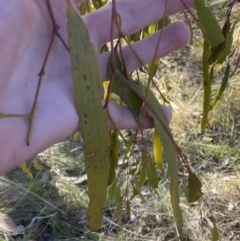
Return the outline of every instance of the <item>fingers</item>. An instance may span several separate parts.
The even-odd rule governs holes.
[[[185,8],[182,2],[184,2],[186,6],[191,7],[193,6],[193,0],[129,0],[117,0],[117,11],[121,18],[121,26],[122,30],[125,35],[129,35],[133,33],[138,31],[149,24],[158,20],[166,16],[168,16],[180,11],[184,10]],[[97,46],[101,46],[110,41],[111,16],[112,12],[112,2],[110,2],[101,8],[97,11],[82,17],[88,27],[91,34],[91,38]],[[118,31],[116,27],[115,27],[113,35],[114,39],[118,37]]]
[[[191,34],[189,28],[183,23],[179,22],[175,22],[175,23],[165,28],[161,33],[160,31],[141,41],[137,42],[132,45],[134,49],[144,64],[146,64],[152,61],[154,57],[156,50],[156,58],[160,58],[165,56],[172,52],[177,50],[185,46],[190,40]],[[138,68],[142,65],[129,47],[124,47],[123,52],[124,59],[129,73]],[[99,59],[101,75],[103,80],[107,79],[107,67],[110,55],[110,53],[108,52],[99,55]],[[157,47],[159,38],[161,41]]]

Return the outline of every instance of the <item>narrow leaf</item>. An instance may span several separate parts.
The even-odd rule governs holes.
[[[110,134],[110,161],[113,165],[117,165],[118,163],[119,149],[119,145],[118,130],[112,130]]]
[[[158,186],[159,181],[158,180],[158,175],[154,164],[150,159],[148,162],[148,182],[153,188],[157,188]]]
[[[117,187],[117,185],[116,181],[112,183],[108,190],[108,196],[111,198],[113,198]]]
[[[225,90],[227,86],[230,73],[230,64],[228,63],[226,68],[225,71],[223,79],[220,87],[216,97],[211,106],[213,108],[221,98],[223,93]]]
[[[152,78],[156,75],[160,62],[160,60],[158,59],[154,61],[153,61],[149,64],[147,65],[149,77],[150,79],[154,79]]]
[[[147,167],[148,163],[146,162],[148,162],[146,153],[142,153],[142,158],[141,167],[138,178],[134,187],[132,196],[131,197],[132,200],[136,195],[140,195],[139,196],[142,200],[146,200],[143,198],[142,199],[141,193],[141,189],[145,182],[146,182],[148,174],[148,165]]]
[[[154,158],[155,162],[159,169],[160,170],[164,169],[163,168],[163,148],[162,143],[158,134],[156,130],[156,128],[153,133],[153,150]]]
[[[119,76],[115,74],[113,79],[111,91],[118,95],[124,102],[129,108],[133,113],[136,120],[139,121],[139,116],[142,105],[143,102],[141,100],[133,90],[129,88]],[[121,73],[125,73],[124,67],[123,66],[119,58],[117,53],[116,52],[116,57],[115,62],[116,60],[116,65],[118,69]],[[112,75],[113,74],[111,66],[111,59],[109,60],[108,69],[108,77],[110,78]]]
[[[110,185],[114,182],[116,177],[116,173],[115,168],[118,163],[119,149],[119,143],[118,134],[118,130],[112,130],[110,133],[110,163],[109,176],[108,185]]]
[[[35,158],[34,157],[33,164],[35,169],[40,171],[44,169],[44,166]]]
[[[131,217],[131,208],[129,199],[127,199],[126,204],[126,210],[129,220]]]
[[[201,126],[202,134],[203,132],[204,134],[208,119],[208,115],[210,108],[211,89],[211,81],[209,71],[209,63],[208,61],[209,47],[208,43],[205,41],[204,40],[204,44],[202,60],[203,79],[204,94],[203,107],[203,115],[201,123]]]
[[[214,223],[214,227],[212,229],[212,241],[218,241],[220,237],[218,229],[215,222]]]
[[[69,43],[71,62],[72,74],[76,107],[77,112],[80,118],[81,133],[84,143],[84,148],[85,164],[88,180],[88,193],[90,199],[88,213],[88,225],[91,230],[96,231],[100,229],[102,224],[102,210],[105,204],[107,193],[107,189],[109,170],[109,138],[107,121],[108,117],[106,110],[102,109],[101,104],[101,100],[103,96],[103,91],[100,85],[100,80],[101,80],[96,52],[90,40],[88,31],[81,18],[68,1],[67,15],[68,17],[68,26]]]
[[[215,17],[208,7],[205,6],[202,0],[194,0],[195,6],[197,13],[199,21],[199,24],[203,34],[205,41],[207,41],[208,45],[212,47],[216,46],[223,42],[224,41],[224,37],[222,33],[222,31]]]
[[[33,175],[30,170],[27,166],[26,162],[23,162],[20,166],[22,170],[26,175],[28,178],[28,179],[33,180]]]
[[[153,94],[149,89],[148,92],[147,99],[148,103],[151,103],[151,109],[147,106],[146,109],[147,113],[153,118],[154,125],[162,141],[165,158],[168,163],[168,177],[170,181],[170,186],[171,202],[173,210],[177,228],[181,237],[183,227],[183,223],[182,214],[179,204],[180,203],[179,186],[178,173],[177,158],[176,151],[173,144],[172,135],[170,129],[168,125],[168,121],[164,113],[160,104]],[[157,117],[155,113],[159,113]],[[160,117],[161,123],[159,120]]]
[[[214,47],[210,48],[209,59],[209,64],[213,64],[215,62],[222,64],[230,53],[233,41],[233,35],[236,24],[236,22],[233,27],[232,27],[230,32],[227,34],[226,39],[224,42]]]
[[[186,194],[188,202],[194,202],[199,200],[202,195],[202,191],[201,190],[202,186],[201,182],[196,175],[192,172],[190,172],[188,178],[187,188],[187,192]]]
[[[163,149],[166,160],[168,163],[168,177],[170,181],[170,185],[171,203],[174,211],[174,215],[176,223],[177,228],[180,235],[182,234],[183,223],[181,210],[179,205],[180,201],[179,191],[178,174],[177,157],[173,139],[169,126],[168,121],[160,104],[151,91],[142,85],[138,82],[133,81],[132,79],[128,79],[128,84],[120,78],[120,80],[125,89],[130,89],[135,91],[135,93],[138,93],[137,97],[141,96],[141,101],[145,100],[145,106],[147,114],[153,119],[154,125],[162,141],[163,145]],[[139,190],[136,184],[131,200],[137,193],[139,196]],[[116,94],[117,89],[112,91]],[[121,69],[117,70],[122,73]],[[122,94],[121,91],[117,93]],[[143,174],[147,176],[147,173]]]

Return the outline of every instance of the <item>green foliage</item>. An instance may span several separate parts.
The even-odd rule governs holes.
[[[215,17],[212,13],[209,8],[205,6],[203,2],[200,0],[194,0],[195,6],[197,12],[199,23],[199,25],[201,29],[205,40],[208,44],[209,46],[214,47],[220,44],[224,41],[224,37],[222,33],[221,29]]]
[[[199,200],[203,194],[201,190],[202,186],[201,182],[198,177],[194,173],[190,172],[188,178],[187,183],[184,187],[185,194],[188,201],[189,202],[195,202]]]
[[[215,69],[217,64],[223,64],[226,59],[231,57],[231,52],[233,40],[233,36],[236,23],[233,24],[232,29],[231,26],[231,21],[230,21],[232,6],[228,8],[225,22],[222,28],[220,26],[215,17],[208,7],[203,4],[201,0],[195,0],[195,5],[198,17],[200,27],[203,33],[204,41],[202,59],[203,86],[204,90],[203,103],[203,115],[201,125],[201,130],[204,134],[208,123],[208,114],[221,98],[224,91],[225,91],[230,75],[230,67],[229,60],[225,69],[221,85],[217,94],[215,98],[211,104],[212,87]]]
[[[107,111],[101,107],[100,103],[103,95],[103,91],[100,86],[100,76],[97,59],[94,47],[90,41],[89,34],[82,20],[77,15],[69,2],[68,7],[68,25],[69,43],[73,81],[75,102],[78,115],[80,119],[81,132],[84,142],[85,167],[88,178],[88,193],[90,199],[88,213],[88,225],[90,229],[96,231],[100,229],[102,225],[102,210],[105,205],[107,193],[107,187],[109,171],[109,138],[107,122]],[[84,61],[81,61],[82,56],[84,56]]]

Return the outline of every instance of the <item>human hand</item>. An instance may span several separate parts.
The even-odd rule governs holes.
[[[45,0],[21,0],[10,0],[6,1],[0,0],[0,45],[0,112],[11,114],[30,114],[38,82],[38,76],[48,47],[52,32],[52,24]],[[70,63],[70,57],[60,40],[55,38],[46,66],[44,77],[39,96],[37,109],[33,124],[33,131],[30,146],[26,145],[27,132],[29,123],[28,118],[0,118],[0,160],[1,164],[0,173],[1,174],[17,166],[23,161],[33,156],[57,142],[72,134],[78,130],[79,119],[74,106],[73,91]],[[122,29],[125,35],[129,35],[141,29],[145,26],[163,17],[165,5],[167,3],[166,14],[171,15],[185,8],[180,0],[117,0],[117,10],[122,20]],[[110,3],[95,12],[82,17],[89,31],[91,39],[96,49],[110,40],[111,10]],[[162,57],[186,45],[190,39],[190,31],[184,23],[176,22],[164,30],[161,37],[161,43],[157,51],[157,58]],[[119,129],[144,128],[151,128],[153,124],[149,116],[141,117],[141,126],[138,125],[128,107],[109,103],[109,112]],[[151,61],[154,55],[160,33],[156,33],[148,38],[132,45],[145,64]],[[50,1],[56,21],[60,28],[59,32],[67,44],[67,37],[66,0]],[[126,47],[123,51],[128,70],[132,71],[140,67],[140,64],[132,52]],[[110,53],[98,54],[100,71],[102,79],[106,79],[107,65]],[[193,0],[183,0],[189,8],[193,5]],[[118,37],[117,27],[114,32],[114,37]],[[170,116],[169,110],[164,106],[166,114]],[[84,1],[75,0],[76,4]]]

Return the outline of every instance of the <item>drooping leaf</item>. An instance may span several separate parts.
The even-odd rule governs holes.
[[[156,128],[153,133],[153,151],[154,159],[156,164],[160,171],[161,170],[163,169],[163,148],[162,143],[158,134],[156,130]]]
[[[180,235],[182,234],[183,224],[182,213],[179,205],[180,201],[179,188],[178,174],[177,157],[175,148],[173,142],[172,135],[170,129],[168,125],[168,121],[159,102],[158,101],[151,91],[148,90],[148,94],[146,98],[148,105],[146,103],[146,110],[149,116],[152,117],[156,130],[161,139],[163,146],[163,150],[165,158],[168,163],[168,177],[170,181],[170,186],[171,202],[174,213],[174,216],[177,228]],[[146,91],[145,87],[141,86],[141,89],[144,90],[143,93]]]
[[[165,158],[168,163],[168,177],[170,181],[170,186],[171,202],[174,213],[177,228],[180,235],[182,234],[183,222],[182,217],[182,213],[179,205],[180,201],[179,188],[178,175],[177,156],[175,148],[174,143],[168,121],[160,104],[152,92],[144,86],[142,84],[129,80],[136,92],[138,92],[145,100],[145,109],[149,116],[152,117],[156,130],[162,141]],[[147,97],[145,94],[147,91]]]
[[[115,167],[118,163],[119,149],[119,147],[118,130],[112,130],[110,133],[110,170],[112,165],[112,169],[116,170],[115,169]]]
[[[202,0],[194,0],[195,6],[195,8],[197,12],[199,23],[201,29],[205,40],[208,44],[211,48],[220,44],[224,41],[224,37],[222,33],[222,31],[215,17],[208,7],[205,6]]]
[[[80,131],[79,131],[75,133],[74,136],[74,140],[77,141],[79,140],[81,133]]]
[[[213,108],[221,98],[223,93],[225,90],[227,86],[230,73],[230,64],[228,63],[224,73],[224,76],[220,87],[216,97],[211,106]]]
[[[110,163],[109,173],[108,184],[109,185],[110,185],[114,182],[116,178],[116,174],[115,165],[112,163]]]
[[[199,200],[203,194],[201,190],[202,186],[201,182],[197,176],[192,172],[190,172],[188,177],[187,186],[185,190],[186,197],[189,203],[194,202]]]
[[[139,116],[142,105],[143,102],[141,100],[133,90],[131,89],[124,83],[119,75],[114,74],[114,78],[112,80],[112,86],[111,91],[119,96],[129,108],[132,112],[133,113],[136,120],[139,121]],[[119,58],[117,53],[116,52],[116,57],[115,62],[116,60],[116,65],[118,69],[121,73],[126,73],[122,64]],[[108,69],[108,75],[109,79],[111,77],[113,72],[111,66],[110,61],[112,60],[109,60]]]
[[[108,118],[107,111],[101,107],[101,100],[103,96],[103,91],[100,85],[100,80],[101,80],[97,58],[95,50],[90,39],[88,31],[82,20],[74,10],[69,1],[68,2],[67,10],[68,22],[68,38],[70,53],[72,74],[74,90],[74,95],[76,106],[76,110],[80,118],[81,133],[84,143],[84,150],[85,164],[88,180],[88,192],[90,200],[88,211],[88,225],[91,230],[96,231],[100,229],[102,224],[102,210],[105,204],[107,193],[107,189],[109,170],[109,138],[107,120]]]
[[[117,187],[117,185],[116,180],[115,183],[114,181],[108,189],[108,196],[111,198],[113,198]]]
[[[158,176],[155,165],[154,164],[150,159],[148,162],[148,182],[153,188],[157,188],[158,186],[159,181],[158,180]]]
[[[28,179],[33,180],[33,175],[30,170],[27,166],[26,162],[22,162],[24,163],[21,163],[20,168],[21,166],[22,171],[25,173],[28,178]]]
[[[33,165],[35,169],[40,171],[43,170],[50,170],[51,168],[51,167],[44,163],[39,162],[36,158],[34,158],[33,163]]]
[[[160,60],[158,59],[154,61],[153,61],[149,64],[147,65],[149,77],[150,79],[154,79],[152,78],[156,75],[160,62]]]
[[[114,199],[118,202],[123,199],[121,198],[123,197],[121,191],[120,185],[119,184],[117,185],[116,186],[114,194]]]
[[[212,241],[218,241],[220,237],[218,229],[215,222],[213,223],[212,234]]]
[[[202,133],[204,133],[208,120],[208,115],[210,108],[211,89],[211,81],[209,71],[209,64],[208,60],[209,48],[208,42],[204,41],[204,45],[202,58],[202,62],[203,80],[204,93],[203,108],[203,114],[201,124],[201,129]]]
[[[110,161],[109,178],[108,185],[112,184],[115,179],[116,175],[115,170],[116,165],[118,164],[119,148],[118,130],[112,130],[110,133]]]
[[[104,90],[104,98],[102,99],[106,100],[108,96],[108,100],[106,101],[110,101],[112,99],[113,95],[112,93],[108,93],[108,89],[109,87],[110,81],[105,81],[101,83],[103,84],[102,85]]]
[[[126,210],[129,220],[131,217],[131,208],[129,199],[127,199],[126,204]]]
[[[118,225],[121,229],[122,225],[122,217],[123,213],[122,210],[123,200],[123,196],[122,194],[117,202],[117,206],[114,214],[115,214],[116,217],[118,217]]]
[[[180,201],[179,190],[178,176],[177,157],[175,148],[174,143],[170,129],[168,125],[168,121],[160,104],[151,91],[144,86],[137,82],[136,82],[129,78],[124,80],[120,77],[119,80],[124,88],[134,90],[138,99],[145,102],[145,109],[149,116],[153,118],[154,125],[162,141],[163,145],[163,149],[165,156],[166,160],[168,163],[168,177],[170,181],[170,185],[171,203],[174,211],[174,215],[176,223],[177,228],[180,235],[182,234],[183,223],[181,210],[179,205]],[[137,193],[141,199],[139,190],[136,183],[131,200]],[[140,173],[145,171],[142,180],[146,180],[147,173],[143,168]],[[117,90],[111,90],[122,98],[121,92],[116,93]],[[118,71],[124,76],[124,72],[118,67]]]
[[[148,26],[143,29],[143,33],[142,38],[144,38],[148,37],[148,36],[153,34],[157,31],[164,28],[164,27],[168,26],[171,22],[171,20],[167,17],[166,17]],[[147,66],[147,71],[150,79],[153,79],[158,69],[160,63],[159,59],[155,59],[157,60],[154,60],[150,63]],[[161,35],[159,35],[159,38],[161,38]]]
[[[209,57],[209,64],[213,64],[215,62],[222,64],[230,53],[231,51],[232,44],[233,40],[233,35],[236,24],[236,22],[231,29],[231,31],[227,34],[226,39],[224,42],[214,47],[210,48]]]
[[[141,194],[141,189],[145,182],[146,182],[148,174],[148,159],[147,154],[143,152],[142,154],[142,158],[141,167],[138,177],[138,178],[135,185],[134,186],[133,193],[131,197],[132,200],[137,194],[142,200],[143,201],[145,201],[145,199]]]

